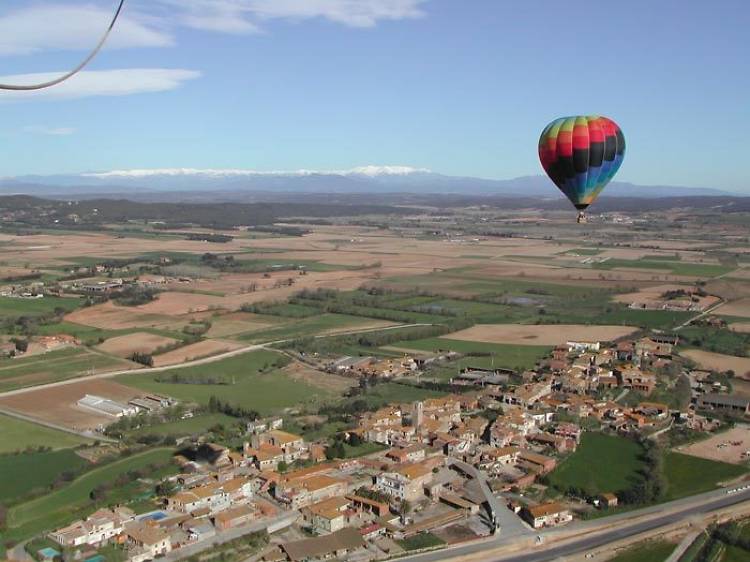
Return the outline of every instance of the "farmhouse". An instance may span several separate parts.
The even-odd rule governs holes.
[[[323,558],[342,557],[351,552],[365,546],[365,542],[358,530],[351,528],[345,528],[325,536],[291,542],[282,544],[281,548],[288,560],[293,562]]]
[[[127,537],[128,551],[128,562],[144,562],[166,554],[172,550],[169,533],[157,526],[149,523],[133,523],[125,527],[125,533]]]
[[[72,547],[101,544],[122,533],[124,524],[133,520],[135,514],[127,508],[119,508],[115,510],[100,509],[83,521],[77,521],[68,526],[50,533],[49,538],[64,547]]]
[[[572,515],[568,509],[561,505],[553,502],[525,508],[521,511],[521,516],[536,529],[551,526],[555,526],[569,522],[573,519]]]

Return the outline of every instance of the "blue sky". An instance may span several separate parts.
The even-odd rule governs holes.
[[[630,0],[618,3],[595,0],[207,0],[128,0],[123,20],[107,48],[86,73],[54,91],[33,95],[0,93],[0,176],[143,168],[249,168],[261,170],[343,169],[370,164],[415,166],[447,174],[503,178],[542,173],[535,150],[539,132],[555,116],[600,112],[619,122],[628,140],[628,152],[618,179],[640,183],[714,187],[750,193],[745,151],[750,147],[750,4],[745,0]],[[63,70],[78,61],[105,26],[116,0],[5,0],[0,8],[0,74],[5,77]]]

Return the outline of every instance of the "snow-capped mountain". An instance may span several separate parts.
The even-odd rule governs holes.
[[[553,184],[544,176],[528,176],[505,180],[499,180],[441,175],[428,169],[405,166],[380,166],[370,165],[344,170],[316,170],[266,171],[247,169],[212,169],[178,168],[117,170],[66,175],[26,176],[0,179],[0,194],[71,195],[147,192],[193,192],[214,193],[231,192],[370,193],[458,194],[555,198],[561,196]],[[726,192],[709,188],[690,188],[675,186],[644,186],[614,181],[606,190],[608,196],[635,197],[668,197],[733,195]]]

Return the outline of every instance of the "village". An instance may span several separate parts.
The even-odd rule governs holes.
[[[172,561],[250,533],[264,533],[262,554],[255,558],[269,562],[337,558],[355,561],[385,559],[405,551],[405,545],[427,548],[509,532],[531,534],[570,523],[581,510],[615,509],[622,500],[612,489],[587,498],[548,499],[546,477],[578,447],[585,432],[592,431],[647,439],[677,426],[704,431],[714,430],[721,424],[711,413],[750,416],[750,402],[726,395],[726,388],[705,372],[690,370],[676,373],[690,380],[690,406],[681,411],[650,399],[676,358],[677,336],[652,334],[634,340],[626,338],[610,345],[594,342],[571,341],[559,346],[534,369],[518,374],[502,369],[464,368],[451,382],[465,392],[359,412],[353,425],[335,437],[348,445],[373,444],[376,451],[357,458],[338,459],[329,441],[308,442],[301,436],[285,430],[283,417],[247,421],[246,439],[240,450],[201,440],[185,444],[176,458],[180,470],[159,486],[161,509],[138,515],[126,507],[111,506],[48,534],[54,545],[36,554],[41,561],[67,552],[78,553],[76,557],[91,560],[101,548],[118,548],[128,562],[142,562],[166,555]],[[371,357],[344,357],[330,364],[329,370],[358,377],[390,379],[415,373],[425,365],[417,358],[383,362]],[[166,396],[145,396],[127,405],[102,403],[98,396],[85,396],[79,406],[112,410],[114,416],[128,416],[148,407],[156,410],[173,404]],[[620,399],[630,392],[645,399],[625,406]]]

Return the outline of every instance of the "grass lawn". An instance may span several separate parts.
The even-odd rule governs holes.
[[[5,391],[59,381],[77,377],[91,371],[100,372],[106,370],[125,369],[133,363],[113,357],[92,352],[82,347],[72,347],[58,350],[47,353],[14,359],[8,359],[0,361],[0,391]]]
[[[61,449],[73,447],[89,441],[85,439],[65,432],[59,431],[4,415],[0,415],[0,454],[13,452],[29,448],[44,447],[50,447],[54,449]],[[0,457],[0,467],[3,462],[6,457]],[[0,469],[0,474],[6,476],[4,471]]]
[[[588,432],[583,435],[581,443],[577,451],[561,462],[557,469],[549,475],[549,480],[552,485],[563,491],[572,486],[585,490],[591,494],[620,491],[629,488],[631,480],[644,465],[638,456],[642,453],[641,446],[629,439],[592,432]]]
[[[8,513],[8,526],[11,533],[26,536],[64,524],[82,508],[92,503],[88,494],[99,485],[111,483],[119,476],[133,470],[143,469],[151,464],[168,462],[172,457],[173,453],[172,449],[160,448],[123,458],[90,471],[75,480],[67,486],[49,494],[11,508]]]
[[[217,425],[231,426],[237,423],[239,419],[222,414],[206,414],[187,419],[164,423],[143,428],[127,433],[131,436],[154,435],[180,437],[203,433],[210,428]]]
[[[668,485],[665,501],[668,501],[713,490],[719,482],[736,478],[748,472],[748,467],[719,462],[669,451],[664,457],[664,475]]]
[[[609,562],[664,562],[675,549],[677,545],[664,541],[656,540],[654,541],[648,541],[629,548],[610,560]]]
[[[527,369],[533,367],[538,360],[548,355],[552,351],[552,346],[532,346],[508,344],[498,344],[457,340],[445,338],[430,338],[426,339],[393,343],[388,347],[396,347],[418,351],[438,352],[443,351],[454,351],[460,353],[483,353],[494,354],[490,357],[471,357],[471,364],[478,367],[488,367],[492,364],[497,367]]]
[[[332,396],[329,392],[293,379],[272,366],[284,356],[272,351],[260,350],[232,357],[206,365],[170,370],[155,374],[130,374],[117,377],[118,382],[147,391],[172,396],[184,401],[207,404],[212,395],[232,404],[255,410],[262,414],[268,414],[303,403],[319,402]],[[157,381],[166,380],[173,374],[183,377],[196,378],[209,375],[220,377],[229,384],[187,384]]]
[[[443,540],[431,533],[427,532],[428,533],[421,533],[407,539],[396,541],[404,550],[409,551],[441,546],[445,544]]]
[[[380,407],[389,403],[410,402],[443,396],[445,393],[420,388],[408,385],[389,382],[390,383],[378,384],[367,391],[367,393],[359,397],[365,399],[371,406]]]
[[[0,480],[0,504],[10,504],[34,490],[48,488],[63,471],[80,471],[90,464],[70,449],[65,449],[56,451],[34,452],[12,455],[0,455],[0,472],[3,476]]]
[[[35,316],[52,313],[59,308],[69,312],[74,310],[82,304],[83,300],[78,298],[70,298],[48,297],[37,299],[30,299],[6,297],[0,297],[0,317]]]
[[[740,547],[736,546],[727,545],[722,558],[720,562],[747,562],[748,558],[750,558],[750,552]]]
[[[355,446],[344,444],[345,456],[347,458],[353,458],[360,457],[385,450],[387,447],[377,443],[362,443],[361,445]]]

